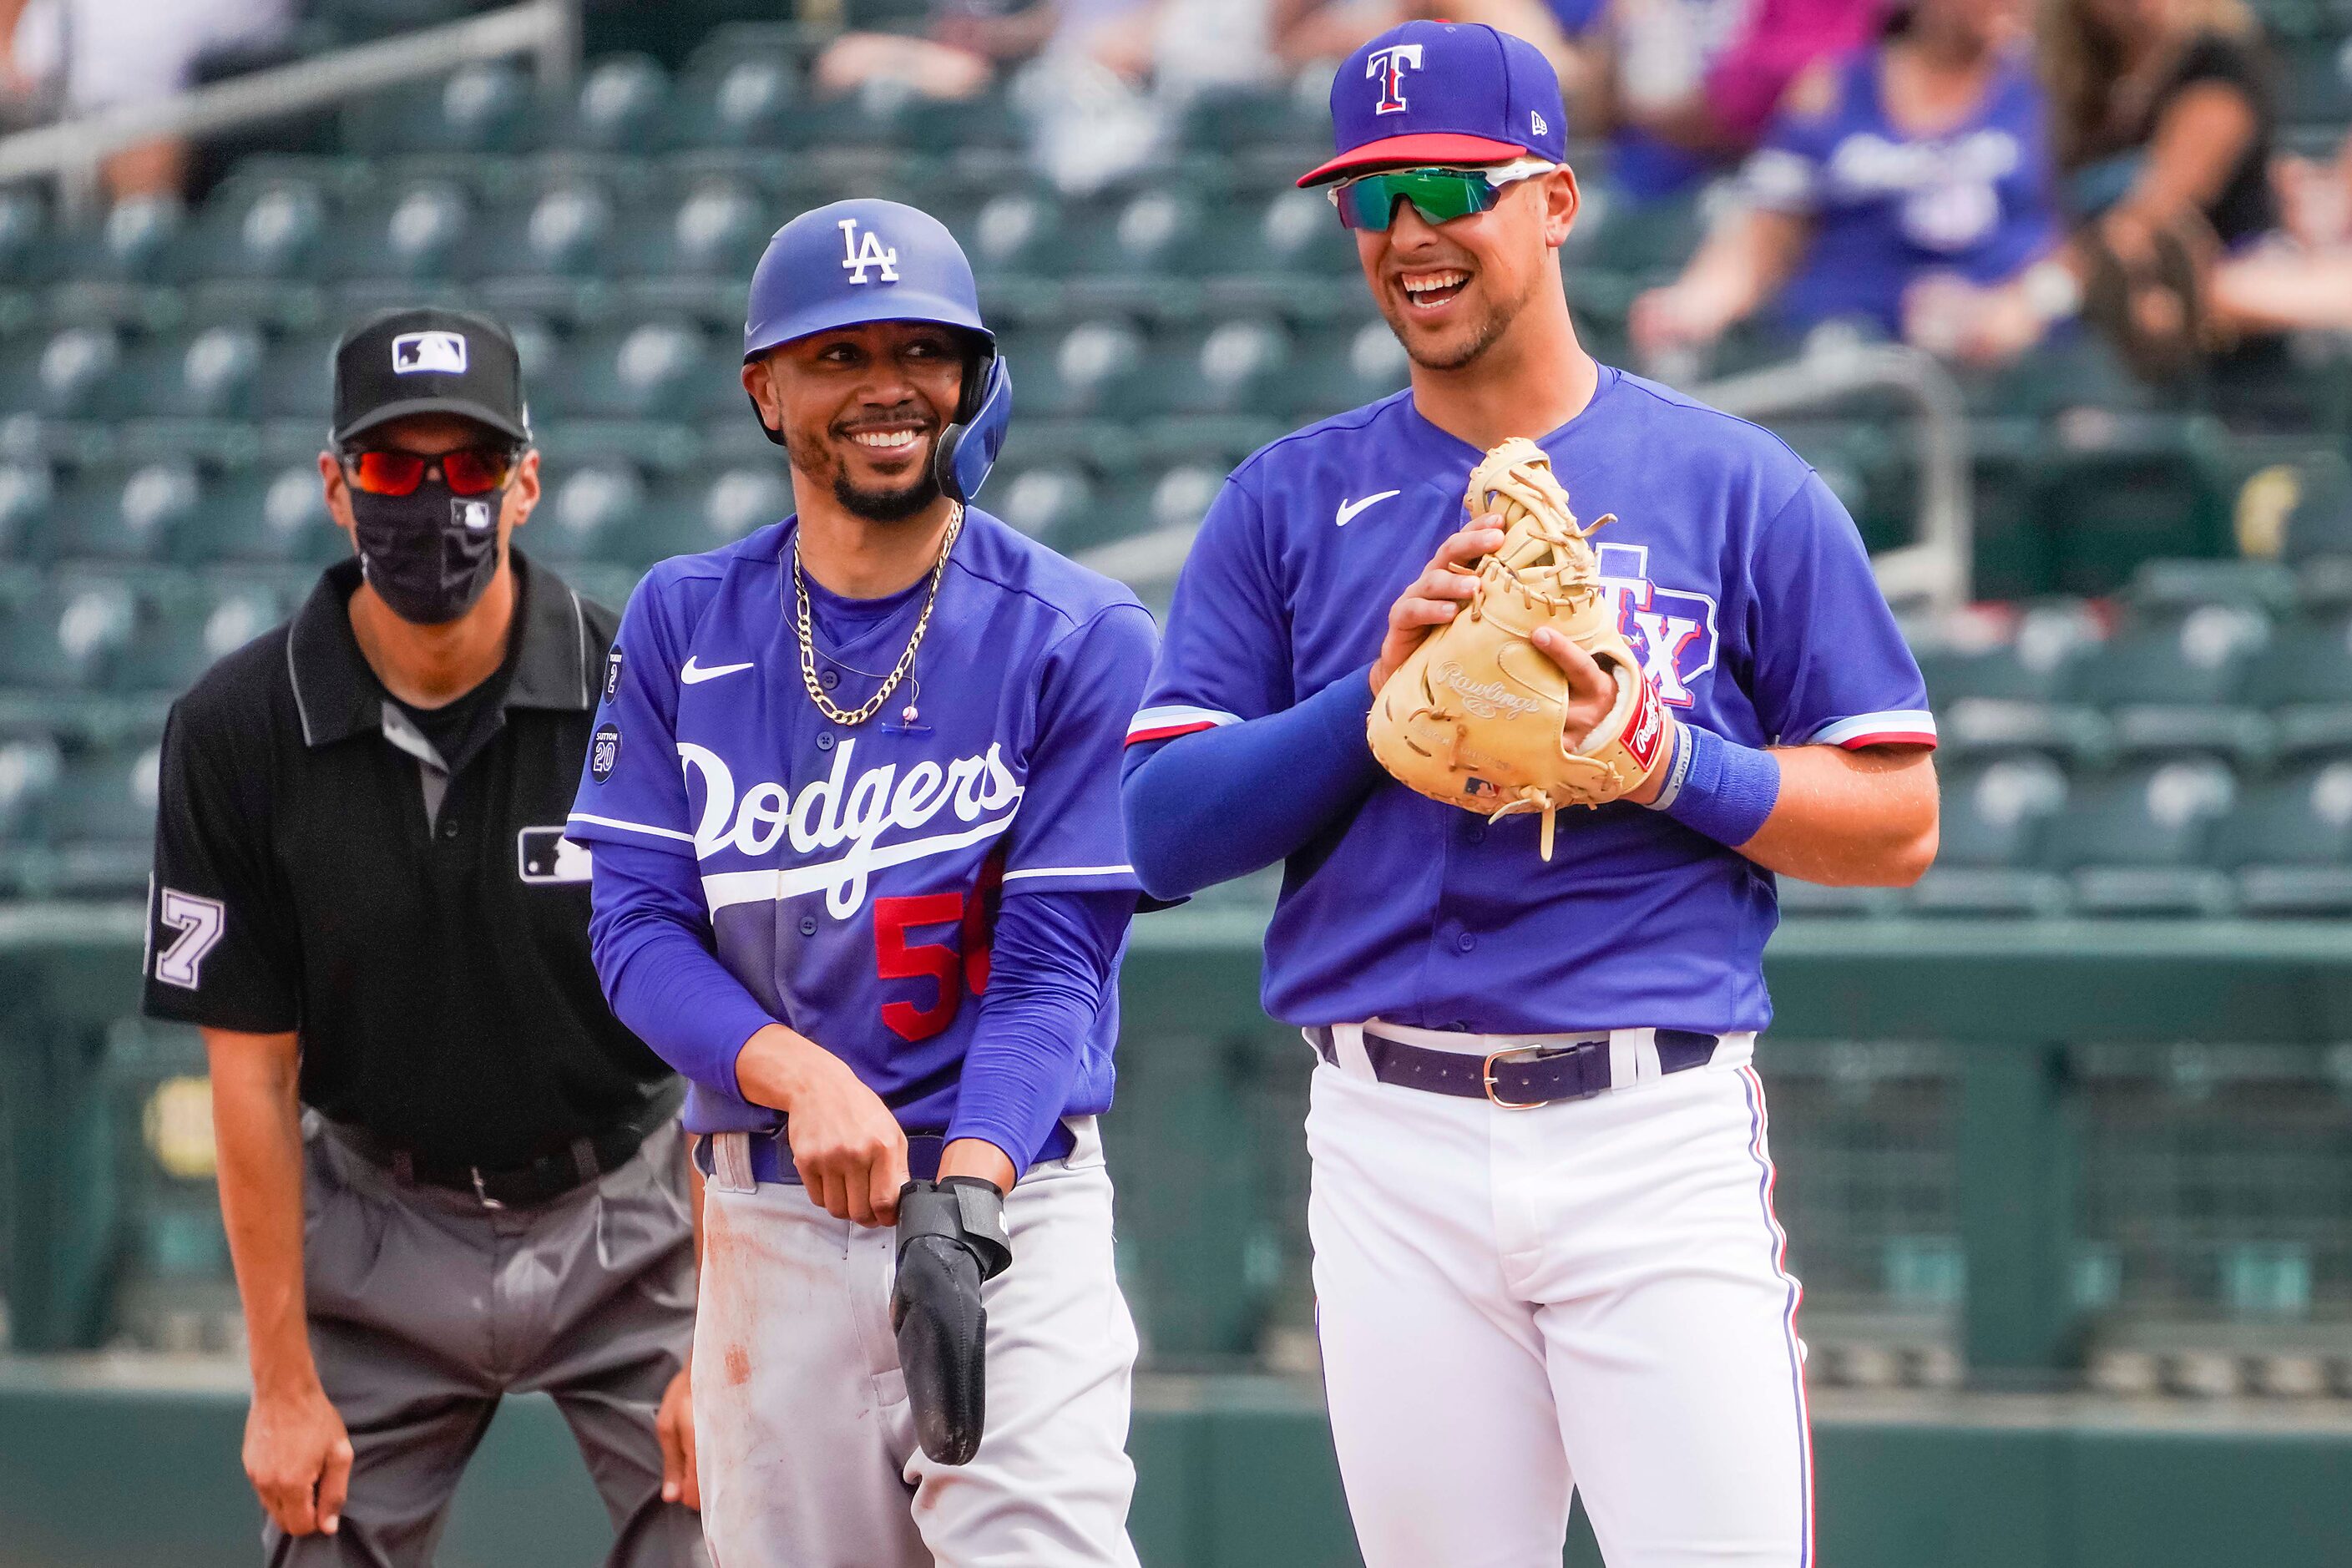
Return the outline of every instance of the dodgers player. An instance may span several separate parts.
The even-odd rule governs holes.
[[[1341,68],[1331,91],[1338,154],[1302,183],[1333,182],[1375,300],[1412,357],[1410,389],[1278,440],[1238,467],[1211,509],[1176,591],[1149,699],[1131,729],[1125,794],[1131,855],[1148,891],[1167,898],[1282,858],[1286,877],[1266,938],[1264,1004],[1318,1048],[1307,1133],[1313,1167],[1309,1220],[1328,1405],[1354,1524],[1370,1568],[1557,1568],[1574,1489],[1613,1568],[1792,1568],[1811,1562],[1810,1479],[1802,1372],[1751,1044],[1770,1016],[1759,960],[1774,921],[1774,871],[1845,883],[1906,883],[1932,858],[1937,821],[1925,692],[1849,519],[1818,477],[1770,434],[1590,358],[1565,307],[1557,252],[1578,215],[1553,72],[1532,47],[1486,27],[1413,21],[1374,38]],[[1534,815],[1488,820],[1411,793],[1374,763],[1365,734],[1373,692],[1475,581],[1449,568],[1503,542],[1489,518],[1463,526],[1461,495],[1482,450],[1515,435],[1539,441],[1584,520],[1618,515],[1595,542],[1625,630],[1675,721],[1675,763],[1637,798],[1562,816],[1552,862],[1538,859]],[[1613,679],[1549,631],[1538,646],[1568,672],[1571,746],[1611,705]]]
[[[615,1011],[691,1080],[685,1117],[707,1184],[694,1387],[703,1517],[715,1558],[734,1567],[885,1568],[891,1564],[1133,1564],[1123,1524],[1133,1476],[1124,1451],[1136,1334],[1113,1272],[1110,1185],[1094,1121],[1111,1099],[1116,967],[1139,888],[1121,844],[1116,758],[1150,665],[1154,628],[1134,598],[968,504],[1003,437],[1010,391],[962,253],[935,219],[896,203],[857,199],[804,213],[775,235],[752,279],[743,380],[763,426],[788,450],[797,513],[727,548],[655,567],[626,607],[569,834],[594,844],[594,956]],[[983,1177],[1003,1192],[1013,1262],[986,1287],[988,1430],[969,1465],[936,1465],[918,1448],[890,1321],[894,1210],[908,1178]]]

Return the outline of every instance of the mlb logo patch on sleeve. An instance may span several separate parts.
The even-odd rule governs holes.
[[[467,367],[467,348],[466,337],[457,331],[436,330],[400,334],[394,338],[392,345],[394,374],[464,374]]]
[[[519,877],[525,884],[583,884],[592,880],[593,855],[588,847],[565,837],[562,826],[536,826],[520,828],[518,835]]]

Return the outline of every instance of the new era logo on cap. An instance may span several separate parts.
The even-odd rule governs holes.
[[[396,374],[464,374],[467,368],[467,342],[461,333],[446,331],[424,331],[395,335],[392,342],[393,366]]]

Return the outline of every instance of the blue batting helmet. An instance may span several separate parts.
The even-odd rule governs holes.
[[[958,500],[970,500],[982,486],[1005,438],[1011,411],[1010,372],[981,315],[970,261],[947,228],[929,215],[903,204],[870,198],[838,202],[802,214],[775,233],[753,272],[745,331],[744,356],[747,362],[782,344],[822,331],[874,321],[900,321],[932,322],[958,329],[973,339],[979,350],[953,420],[942,433],[934,455],[933,472],[942,490]]]

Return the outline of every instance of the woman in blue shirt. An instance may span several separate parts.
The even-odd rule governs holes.
[[[1918,0],[1895,16],[1876,46],[1817,66],[1798,80],[1741,178],[1747,201],[1717,227],[1675,282],[1636,300],[1631,323],[1635,348],[1644,355],[1706,343],[1769,304],[1778,323],[1799,332],[1827,320],[1855,319],[1885,333],[1977,362],[2000,362],[2030,348],[2063,308],[2038,310],[2027,280],[2062,239],[2046,129],[2048,111],[2026,41],[2022,0]]]

